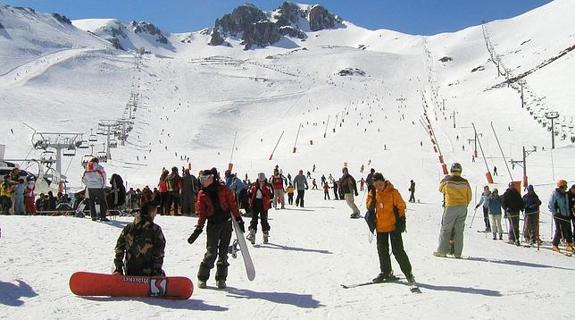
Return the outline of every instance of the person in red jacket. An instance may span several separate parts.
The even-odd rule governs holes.
[[[228,273],[228,248],[230,244],[232,229],[232,217],[237,221],[242,232],[244,232],[244,223],[241,217],[233,191],[221,184],[217,170],[213,168],[208,170],[203,170],[199,178],[202,188],[197,195],[196,206],[196,212],[198,216],[197,224],[194,231],[188,240],[190,244],[194,242],[202,232],[204,225],[207,219],[207,243],[206,247],[207,251],[201,264],[198,273],[198,288],[207,288],[206,283],[210,275],[210,271],[213,267],[217,257],[217,269],[215,277],[218,289],[226,288],[226,281]]]
[[[169,174],[168,170],[164,169],[163,167],[162,172],[159,180],[158,187],[160,195],[160,214],[163,215],[165,214],[169,214],[168,199],[169,194],[168,193],[167,178]]]
[[[257,181],[250,186],[248,194],[249,194],[250,204],[252,212],[252,219],[250,223],[249,232],[248,236],[246,238],[253,244],[255,244],[255,235],[257,231],[258,217],[261,216],[261,222],[263,234],[263,239],[264,243],[268,242],[270,226],[268,222],[268,211],[270,208],[270,204],[273,193],[272,188],[266,181],[265,173],[259,173]]]

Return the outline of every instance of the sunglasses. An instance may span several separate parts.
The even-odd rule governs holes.
[[[209,174],[211,175],[200,175],[199,178],[198,178],[201,183],[205,181],[209,178],[213,176],[214,175]]]

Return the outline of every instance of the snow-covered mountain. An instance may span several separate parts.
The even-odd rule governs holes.
[[[538,150],[527,157],[527,175],[545,204],[557,178],[573,181],[574,136],[575,62],[575,1],[557,0],[518,17],[433,36],[410,35],[388,30],[370,30],[341,19],[324,7],[286,3],[272,13],[243,5],[204,30],[174,35],[145,23],[128,23],[102,19],[65,22],[50,15],[6,6],[0,8],[0,144],[7,145],[6,158],[42,157],[42,150],[33,150],[29,126],[41,131],[82,132],[85,140],[101,120],[134,120],[126,145],[111,150],[112,158],[104,165],[109,174],[119,173],[130,187],[155,186],[162,167],[191,167],[193,171],[214,166],[223,169],[231,162],[239,176],[268,172],[278,163],[284,172],[309,171],[315,163],[317,179],[321,174],[338,176],[345,164],[358,179],[361,166],[382,171],[405,196],[411,178],[417,182],[417,196],[423,204],[409,205],[407,247],[418,278],[428,284],[423,296],[403,296],[402,288],[360,289],[348,294],[337,291],[339,281],[372,276],[376,262],[374,248],[364,245],[363,222],[350,223],[345,205],[321,200],[319,193],[309,192],[311,212],[281,212],[274,216],[273,239],[282,245],[281,250],[256,251],[255,260],[264,280],[252,284],[238,295],[200,291],[198,297],[208,302],[199,305],[171,304],[174,318],[187,316],[182,309],[206,308],[214,318],[228,318],[237,309],[240,317],[373,318],[389,311],[393,316],[409,318],[489,318],[545,317],[569,314],[569,288],[559,286],[574,268],[560,256],[497,245],[487,246],[482,234],[466,233],[467,249],[476,260],[448,262],[430,257],[435,245],[442,200],[436,186],[443,173],[440,161],[461,163],[474,189],[486,185],[485,172],[496,166],[499,172],[492,186],[504,190],[510,180],[522,180],[522,166],[509,164],[509,160],[522,160],[522,148]],[[66,304],[91,311],[99,318],[111,318],[128,311],[129,301],[112,301],[115,307],[108,310],[103,303],[81,303],[67,296],[65,283],[49,294],[54,273],[63,274],[61,269],[37,270],[30,266],[53,261],[39,253],[39,260],[8,260],[10,255],[2,251],[3,262],[29,274],[42,273],[35,280],[55,318]],[[170,246],[168,269],[192,276],[203,251],[180,244],[194,222],[164,218]],[[105,270],[107,263],[93,261],[110,252],[116,230],[92,229],[66,222],[67,234],[80,234],[71,241],[61,238],[55,240],[61,247],[81,252],[73,243],[85,243],[85,235],[98,243],[88,259],[75,261],[67,270],[89,265]],[[81,160],[102,152],[104,138],[100,135],[94,147],[65,158],[63,168],[72,189],[80,189]],[[5,311],[9,318],[32,318],[42,306],[33,298],[24,309]],[[556,149],[551,150],[550,122],[544,117],[548,110],[560,113],[555,125]],[[547,212],[542,213],[541,235],[548,240],[553,227]],[[151,314],[167,310],[159,303],[142,307]],[[4,268],[0,275],[12,280],[24,274]],[[472,123],[476,126],[481,148],[474,158],[475,138]],[[9,218],[8,232],[20,229],[17,218]],[[242,269],[236,262],[232,276],[240,282]],[[26,228],[59,227],[43,221]],[[15,240],[26,244],[35,229]],[[435,137],[430,139],[428,123],[419,122],[427,115]],[[491,124],[498,134],[505,159],[501,155]],[[293,274],[285,271],[285,266],[298,262]],[[385,302],[374,307],[374,300],[384,294]],[[243,306],[255,301],[258,311]],[[32,245],[25,247],[35,254],[39,247]],[[481,220],[478,211],[474,226]]]

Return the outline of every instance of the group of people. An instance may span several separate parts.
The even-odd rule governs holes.
[[[32,176],[20,171],[18,168],[14,168],[6,175],[2,179],[0,186],[0,213],[7,215],[9,214],[22,215],[28,214],[33,215],[37,212],[35,200],[35,178]]]

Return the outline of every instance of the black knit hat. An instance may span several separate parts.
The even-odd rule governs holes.
[[[379,181],[385,181],[384,176],[380,173],[378,172],[373,175],[373,180],[374,182]]]

